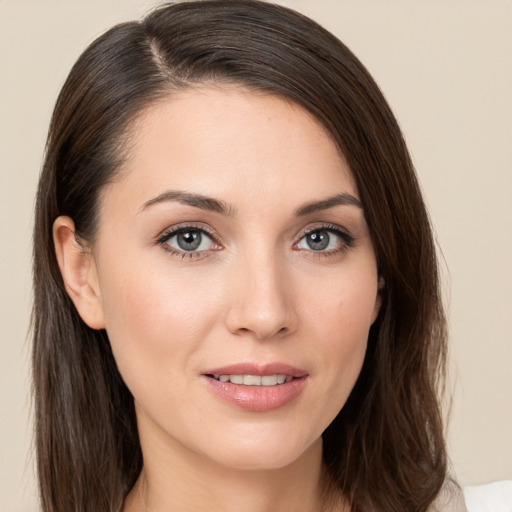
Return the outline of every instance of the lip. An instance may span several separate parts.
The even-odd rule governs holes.
[[[254,412],[263,412],[275,410],[285,406],[297,398],[303,390],[308,380],[308,372],[288,364],[276,362],[267,364],[245,363],[239,363],[216,368],[203,372],[202,376],[211,391],[218,397],[237,408]],[[221,382],[211,377],[215,375],[256,375],[260,376],[282,374],[294,378],[290,381],[273,386],[248,386],[226,382]]]
[[[308,375],[306,371],[288,364],[276,362],[261,364],[247,362],[245,363],[238,363],[208,370],[202,373],[206,375],[256,375],[260,376],[278,374],[282,374],[297,378],[304,377]]]

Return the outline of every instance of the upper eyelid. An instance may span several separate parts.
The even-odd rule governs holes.
[[[182,231],[186,231],[188,229],[192,229],[197,230],[202,232],[208,236],[217,243],[222,244],[220,236],[211,228],[208,227],[201,223],[191,222],[187,223],[181,224],[175,226],[171,226],[165,229],[158,234],[156,238],[157,241],[162,241],[169,238],[174,235]]]
[[[297,235],[298,238],[301,239],[308,234],[315,231],[322,230],[326,230],[335,232],[341,234],[343,234],[349,237],[353,238],[353,236],[348,229],[345,228],[336,224],[326,223],[320,223],[322,224],[313,225],[305,228],[300,231]]]

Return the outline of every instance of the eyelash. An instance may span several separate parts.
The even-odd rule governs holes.
[[[342,246],[338,248],[325,251],[316,251],[312,249],[296,249],[299,250],[308,252],[311,256],[320,258],[334,256],[346,253],[350,249],[355,246],[356,238],[339,226],[331,224],[322,224],[322,225],[309,228],[304,231],[301,235],[298,242],[294,244],[294,248],[307,236],[312,233],[324,231],[330,234],[334,234],[340,238],[342,242]]]
[[[175,249],[167,243],[172,237],[188,231],[200,232],[210,238],[214,244],[221,245],[215,233],[211,230],[203,226],[191,224],[182,225],[171,228],[163,232],[156,240],[157,244],[161,246],[163,250],[169,253],[173,256],[181,257],[182,260],[188,259],[191,260],[202,259],[211,255],[211,251],[183,251]],[[213,251],[219,250],[221,249],[213,249]]]
[[[193,260],[206,258],[214,252],[221,250],[222,247],[218,237],[213,231],[204,226],[190,224],[173,227],[165,231],[156,239],[156,243],[162,247],[162,249],[174,256],[180,257],[182,260],[186,259]],[[331,224],[323,224],[306,229],[302,232],[298,241],[293,246],[295,250],[308,252],[311,256],[320,258],[333,256],[345,253],[355,245],[356,239],[344,229],[339,226]],[[167,242],[174,236],[189,231],[193,231],[202,233],[212,240],[212,243],[219,245],[219,249],[206,250],[200,251],[183,251],[172,248]],[[312,249],[304,249],[296,247],[304,238],[310,234],[323,231],[337,235],[342,241],[342,246],[336,249],[316,251]]]

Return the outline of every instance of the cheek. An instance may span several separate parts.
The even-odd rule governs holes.
[[[193,363],[192,357],[218,315],[215,297],[190,280],[180,278],[179,273],[171,273],[154,268],[149,272],[140,260],[138,265],[130,265],[131,268],[105,268],[102,278],[102,297],[108,335],[118,367],[129,388],[135,395],[140,381],[144,380],[144,385],[161,385],[162,375],[168,379],[170,374],[178,368],[182,370]]]
[[[310,411],[311,416],[321,418],[320,428],[318,433],[321,434],[339,413],[344,406],[360,374],[366,353],[367,343],[367,331],[363,330],[356,332],[344,332],[339,330],[336,335],[325,342],[323,355],[324,359],[319,366],[323,369],[318,378],[322,391]]]
[[[361,321],[348,315],[335,315],[331,318],[329,331],[324,333],[323,352],[323,361],[321,365],[324,369],[324,377],[327,382],[328,395],[338,398],[336,406],[339,410],[348,397],[360,373],[366,352],[368,335],[370,325],[366,316]]]
[[[360,373],[366,353],[369,330],[373,321],[377,300],[377,279],[370,270],[360,274],[355,272],[340,276],[327,289],[322,301],[319,297],[313,297],[309,302],[311,330],[316,332],[317,349],[314,354],[318,371],[318,378],[322,380],[322,387],[325,391],[320,398],[312,414],[320,414],[323,410],[327,417],[327,424],[334,419],[345,403]]]
[[[338,366],[340,378],[351,383],[353,385],[359,374],[366,352],[369,330],[373,322],[377,299],[376,285],[372,280],[367,283],[363,280],[356,281],[347,283],[337,302],[332,302],[338,306],[330,309],[329,334],[327,338],[331,341],[328,351],[332,356],[334,362],[333,366]]]
[[[375,316],[378,302],[377,279],[376,274],[373,270],[374,265],[361,265],[361,269],[356,266],[341,270],[337,273],[332,272],[329,279],[322,280],[322,287],[318,286],[314,287],[312,282],[307,283],[301,294],[307,298],[304,302],[304,315],[309,317],[313,326],[329,346],[329,350],[334,353],[348,351],[366,344],[368,333]]]

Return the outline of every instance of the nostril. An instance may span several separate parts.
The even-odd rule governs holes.
[[[233,296],[228,304],[225,319],[225,324],[229,332],[242,337],[249,336],[260,340],[281,338],[295,331],[297,324],[297,316],[295,310],[289,302],[288,297],[286,300],[273,301],[271,296],[246,292],[246,295],[240,296]]]
[[[257,329],[252,329],[244,327],[236,329],[235,333],[236,335],[243,336],[251,335],[257,339],[263,339],[279,337],[285,336],[290,330],[286,327],[282,327],[276,331],[270,330],[265,330],[261,328]]]

